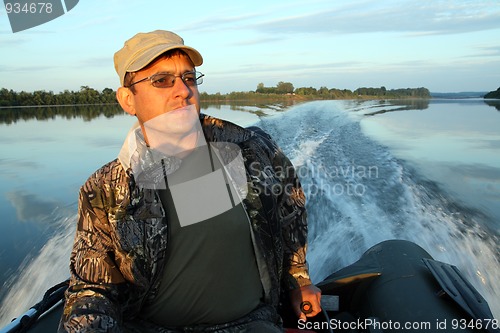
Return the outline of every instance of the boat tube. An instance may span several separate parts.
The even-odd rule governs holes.
[[[494,318],[486,301],[463,276],[455,266],[436,261],[421,247],[411,242],[402,240],[388,240],[380,243],[367,250],[358,261],[332,274],[317,285],[323,292],[322,303],[323,311],[315,317],[304,321],[297,320],[289,309],[283,308],[281,312],[286,327],[291,327],[285,332],[348,332],[352,333],[399,332],[473,332],[500,333],[499,320]],[[62,312],[64,295],[68,282],[65,281],[47,291],[42,301],[5,327],[0,329],[0,333],[39,332],[56,332]],[[303,304],[304,312],[308,309],[307,304]]]
[[[337,312],[330,315],[337,328],[349,328],[351,332],[496,332],[500,332],[498,319],[494,318],[486,301],[464,277],[455,266],[436,261],[423,249],[412,242],[400,240],[390,240],[378,244],[367,250],[357,262],[334,273],[318,284],[324,295],[338,295],[340,304]],[[351,321],[342,325],[341,320]]]

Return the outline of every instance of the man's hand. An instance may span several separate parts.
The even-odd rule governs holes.
[[[292,308],[297,317],[305,321],[307,317],[312,317],[317,315],[321,310],[321,306],[320,302],[321,298],[321,290],[314,285],[313,284],[296,289],[290,291],[290,299]],[[302,311],[301,306],[303,302],[309,302],[311,306],[311,311],[306,314]]]

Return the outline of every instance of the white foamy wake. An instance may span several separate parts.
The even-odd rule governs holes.
[[[69,278],[69,257],[74,238],[74,232],[76,224],[76,215],[72,212],[70,216],[64,216],[55,221],[58,226],[58,230],[46,244],[42,248],[37,255],[30,259],[25,261],[17,274],[6,282],[3,287],[9,290],[0,306],[0,327],[4,326],[12,320],[25,312],[33,305],[39,302],[47,289]]]
[[[294,108],[281,117],[264,120],[261,126],[273,136],[295,165],[307,198],[309,222],[309,244],[308,259],[313,279],[318,282],[337,270],[356,261],[370,247],[382,241],[392,239],[403,239],[412,241],[424,248],[437,260],[456,265],[473,286],[486,298],[495,317],[500,317],[500,275],[498,235],[488,229],[492,222],[480,212],[459,204],[452,194],[445,191],[437,184],[427,180],[416,172],[407,162],[396,159],[387,147],[382,146],[364,134],[359,123],[359,119],[338,108],[335,103],[306,103]]]

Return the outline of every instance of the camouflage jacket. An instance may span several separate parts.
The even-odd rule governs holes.
[[[95,172],[81,188],[79,196],[79,214],[75,239],[70,261],[71,276],[59,332],[122,332],[123,322],[137,315],[142,305],[152,301],[156,295],[165,262],[168,234],[168,224],[157,190],[139,187],[131,166],[116,159]],[[311,284],[306,263],[307,225],[304,194],[291,162],[267,134],[256,128],[246,128],[201,114],[200,121],[207,142],[229,142],[238,146],[243,158],[248,190],[242,202],[248,215],[257,262],[267,303],[277,307],[281,291],[288,290]]]

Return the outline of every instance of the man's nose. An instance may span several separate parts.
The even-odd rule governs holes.
[[[175,94],[186,98],[191,95],[192,92],[190,87],[186,84],[182,78],[183,77],[177,76],[175,79],[174,84],[172,88],[175,92]]]

